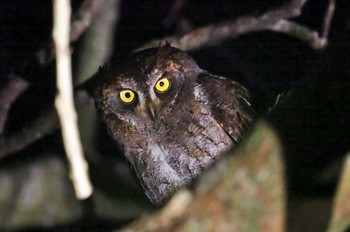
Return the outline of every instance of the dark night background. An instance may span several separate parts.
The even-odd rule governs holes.
[[[301,228],[311,229],[303,231],[318,231],[327,224],[330,207],[330,200],[334,193],[342,159],[350,148],[350,23],[350,0],[338,1],[330,32],[328,48],[320,50],[314,50],[304,43],[289,36],[267,31],[247,34],[215,46],[209,47],[190,52],[201,67],[213,73],[231,77],[243,84],[252,92],[256,108],[277,130],[284,146],[284,158],[287,170],[289,231],[297,231]],[[16,102],[12,107],[6,127],[5,134],[14,133],[27,125],[53,104],[55,93],[54,63],[44,67],[28,67],[28,63],[35,51],[50,39],[52,28],[52,2],[45,0],[17,0],[15,1],[1,1],[0,9],[0,86],[5,83],[10,73],[17,73],[30,82],[30,87]],[[255,0],[215,1],[184,0],[183,6],[179,12],[170,11],[174,0],[151,1],[121,1],[111,60],[123,59],[134,49],[151,40],[185,32],[203,26],[237,18],[244,15],[257,15],[269,9],[280,6],[284,1],[259,1]],[[126,166],[120,154],[115,154],[115,148],[101,125],[96,134],[98,155],[90,155],[91,174],[95,187],[105,192],[111,198],[127,199],[141,205],[139,211],[151,208],[138,186],[133,183],[128,171],[115,171],[116,165],[124,170]],[[49,152],[65,161],[59,130],[5,160],[0,160],[0,170],[28,164],[40,158]],[[99,227],[107,230],[125,224],[134,218],[137,213],[129,217],[122,217],[118,220],[100,215],[92,219],[79,218],[63,225],[58,223],[48,228],[63,229],[69,228],[82,229]],[[304,8],[301,16],[294,20],[300,24],[322,33],[322,24],[328,1],[310,0]],[[273,105],[276,95],[283,92],[290,94],[270,114],[266,114],[268,108]],[[81,41],[74,42],[73,65],[77,62]],[[318,228],[314,228],[307,223],[305,218],[320,221]],[[316,202],[313,209],[323,209],[313,213],[304,203],[308,202]],[[80,6],[80,1],[73,1],[73,10]],[[31,228],[38,228],[34,223]]]

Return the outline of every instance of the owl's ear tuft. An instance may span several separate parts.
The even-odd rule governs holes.
[[[167,40],[163,41],[165,40],[161,40],[159,43],[159,48],[170,48],[171,46],[171,45]]]

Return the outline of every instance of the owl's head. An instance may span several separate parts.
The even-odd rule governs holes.
[[[116,117],[127,122],[137,124],[137,119],[144,119],[156,121],[160,112],[165,109],[165,107],[174,102],[178,94],[186,83],[190,83],[193,76],[201,70],[193,59],[180,50],[167,45],[156,48],[151,48],[134,54],[128,59],[123,62],[116,64],[110,64],[100,68],[98,76],[99,84],[95,92],[96,106],[103,118]]]

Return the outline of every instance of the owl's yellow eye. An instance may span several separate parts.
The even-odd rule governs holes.
[[[170,89],[171,83],[170,85],[170,80],[167,78],[165,77],[157,81],[156,85],[155,86],[156,91],[160,93],[164,93],[168,91]]]
[[[119,95],[121,100],[125,103],[128,104],[132,103],[135,99],[135,93],[131,90],[122,90]]]

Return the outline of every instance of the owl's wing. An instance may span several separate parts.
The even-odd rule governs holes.
[[[218,123],[235,142],[237,142],[253,121],[255,113],[250,101],[249,93],[244,87],[237,83],[224,77],[212,75],[208,73],[204,73],[199,75],[197,80],[200,86],[204,89],[208,99],[208,103],[210,106],[213,116]]]

